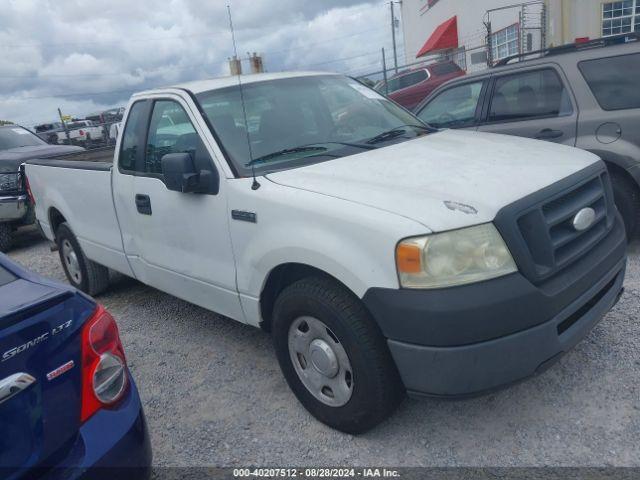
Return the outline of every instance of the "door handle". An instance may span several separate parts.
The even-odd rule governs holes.
[[[34,377],[26,373],[17,373],[0,381],[0,404],[1,404],[18,394],[37,381]]]
[[[545,140],[556,139],[562,137],[564,134],[564,132],[560,130],[555,130],[547,128],[542,130],[537,134],[535,138],[538,139]]]
[[[137,209],[140,214],[148,215],[152,215],[151,201],[149,195],[139,194],[135,194],[135,202]]]

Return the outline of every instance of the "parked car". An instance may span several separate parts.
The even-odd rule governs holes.
[[[604,160],[610,172],[617,207],[622,214],[629,238],[637,237],[640,232],[640,92],[636,81],[640,78],[640,43],[637,35],[627,35],[546,50],[541,58],[512,63],[506,62],[495,68],[452,81],[435,91],[417,110],[418,117],[438,128],[457,128],[522,136],[555,142],[578,147],[596,154]]]
[[[301,403],[320,420],[342,431],[360,433],[386,418],[407,392],[414,395],[463,396],[498,388],[542,371],[583,338],[612,306],[621,294],[626,262],[626,241],[622,222],[615,208],[607,169],[596,155],[569,147],[515,137],[449,130],[437,132],[389,99],[348,77],[330,74],[283,73],[251,75],[239,87],[235,78],[209,80],[139,93],[131,98],[113,164],[67,160],[27,162],[26,171],[36,203],[36,214],[48,239],[56,243],[69,283],[93,295],[107,288],[109,268],[235,320],[270,330],[283,374]],[[245,130],[249,118],[257,128]]]
[[[93,122],[89,120],[79,120],[67,124],[68,134],[68,138],[66,132],[62,132],[58,134],[58,143],[63,144],[67,144],[80,145],[84,147],[89,147],[97,144],[104,143],[106,139],[104,129],[101,125],[97,125]]]
[[[13,242],[13,232],[20,226],[33,224],[34,220],[33,210],[20,171],[20,165],[28,159],[37,158],[50,158],[83,150],[81,147],[50,145],[27,129],[16,125],[0,126],[0,252],[7,252]]]
[[[58,133],[64,132],[64,128],[62,122],[52,122],[54,123],[41,124],[34,127],[36,135],[42,139],[46,142],[50,144],[58,144]]]
[[[386,95],[393,100],[411,111],[422,102],[433,90],[449,80],[465,75],[465,72],[455,63],[450,61],[433,64],[423,67],[403,71],[389,78],[386,83],[383,81],[376,86],[376,90],[381,93]]]
[[[48,280],[26,271],[0,253],[0,423],[2,430],[0,437],[0,473],[3,479],[32,478],[106,478],[122,478],[141,479],[149,477],[151,452],[146,423],[137,388],[129,370],[115,320],[101,305],[73,288]]]

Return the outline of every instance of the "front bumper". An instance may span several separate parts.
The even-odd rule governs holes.
[[[520,380],[542,371],[586,336],[617,300],[622,290],[626,264],[626,240],[619,218],[612,232],[588,255],[557,278],[542,285],[533,285],[519,273],[475,284],[438,290],[406,290],[370,289],[363,299],[387,339],[390,351],[407,390],[414,394],[457,397],[479,394]]]
[[[28,211],[28,199],[26,195],[18,195],[16,196],[0,196],[0,222],[6,222],[19,220],[26,216]]]

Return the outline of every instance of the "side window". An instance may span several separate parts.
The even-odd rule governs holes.
[[[168,100],[159,100],[154,103],[149,128],[145,153],[143,173],[156,174],[162,174],[162,167],[161,160],[164,155],[172,153],[191,153],[195,162],[197,152],[204,152],[204,147],[186,112],[181,105],[174,101]]]
[[[580,62],[579,68],[602,109],[607,110],[616,110],[640,108],[640,89],[637,82],[640,77],[640,53],[621,56],[604,58]]]
[[[138,149],[142,139],[144,128],[141,128],[145,111],[145,102],[137,102],[132,105],[123,134],[121,144],[121,148],[119,156],[119,167],[123,170],[136,171],[136,162],[138,154]]]
[[[421,110],[418,114],[419,118],[431,125],[438,128],[459,128],[471,125],[475,122],[475,115],[484,81],[477,81],[479,82],[468,83],[450,88],[440,93]]]
[[[551,69],[534,71],[504,76],[496,79],[488,120],[492,122],[499,122],[526,119],[540,117],[554,117],[572,114],[572,108],[569,95],[557,73]]]

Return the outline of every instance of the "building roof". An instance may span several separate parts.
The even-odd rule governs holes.
[[[457,21],[457,16],[454,16],[437,27],[416,55],[416,58],[422,57],[428,53],[440,50],[458,48],[459,44],[458,38]]]

